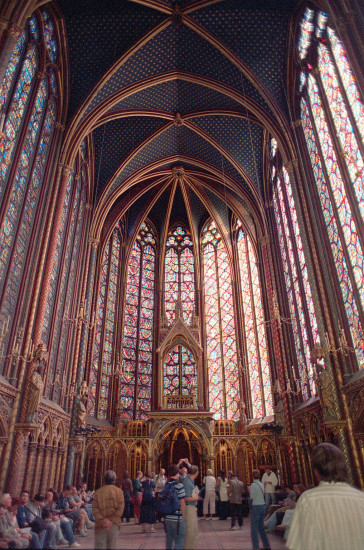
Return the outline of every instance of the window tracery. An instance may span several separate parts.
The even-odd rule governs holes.
[[[237,364],[237,351],[233,299],[232,293],[230,264],[224,244],[214,221],[209,221],[204,227],[201,240],[204,272],[205,310],[207,357],[209,392],[209,405],[215,420],[224,419],[231,419],[238,420],[238,404],[240,397],[239,378]]]
[[[306,10],[304,17],[309,17],[311,26],[314,31],[309,37],[303,38],[302,32],[297,42],[301,60],[300,83],[300,108],[302,125],[308,151],[311,162],[319,200],[341,292],[349,330],[359,366],[364,367],[364,335],[363,331],[364,315],[364,291],[362,282],[364,278],[364,267],[363,244],[359,228],[364,219],[364,145],[363,100],[360,93],[344,46],[334,29],[327,25],[327,15],[322,11]],[[307,43],[307,49],[300,51],[300,45],[304,39]]]
[[[287,292],[287,296],[296,354],[298,373],[297,377],[300,381],[300,387],[293,389],[301,392],[304,401],[316,393],[316,387],[313,374],[311,351],[315,343],[319,342],[318,327],[312,297],[304,251],[290,179],[288,172],[281,164],[282,160],[275,146],[275,139],[271,140],[271,179],[273,190],[273,207],[283,267],[284,279]],[[297,373],[293,371],[294,379]]]
[[[19,37],[13,51],[3,80],[0,87],[0,197],[2,201],[0,213],[1,222],[0,249],[0,319],[3,325],[9,317],[16,323],[17,321],[13,315],[15,304],[21,291],[26,259],[33,251],[38,229],[33,228],[35,219],[42,212],[46,167],[54,136],[55,123],[58,117],[58,91],[56,75],[58,68],[50,66],[50,58],[46,57],[43,65],[41,50],[47,42],[41,23],[42,16],[40,12],[35,12],[28,22],[24,31]],[[44,10],[48,23],[53,29],[52,41],[54,54],[58,53],[58,42],[54,32],[55,27],[50,14]],[[5,345],[10,345],[8,340]]]
[[[171,325],[175,321],[176,307],[178,301],[181,305],[183,318],[186,324],[190,326],[195,305],[195,289],[194,266],[194,258],[193,245],[190,232],[185,228],[180,225],[173,229],[169,232],[166,244],[165,267],[165,310],[168,324]]]
[[[243,229],[242,223],[238,220],[235,227],[237,234],[237,245],[243,314],[243,322],[247,356],[248,372],[248,378],[253,417],[262,417],[273,414],[273,406],[271,382],[262,303],[259,276],[256,255],[249,237]]]

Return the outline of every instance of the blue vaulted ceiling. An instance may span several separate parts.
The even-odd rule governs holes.
[[[194,226],[199,228],[208,214],[201,196],[205,196],[217,213],[221,210],[221,200],[213,196],[219,184],[225,189],[225,179],[229,179],[233,202],[244,205],[245,212],[255,203],[259,209],[264,203],[263,143],[265,129],[284,127],[284,132],[289,132],[289,119],[285,85],[287,49],[291,19],[297,8],[298,0],[176,0],[107,0],[58,0],[65,22],[69,51],[70,74],[69,127],[85,135],[91,130],[94,149],[95,201],[120,198],[131,183],[137,185],[139,173],[154,178],[163,169],[172,172],[174,166],[183,167],[185,186],[189,187],[189,209],[180,189],[176,191],[173,215],[187,216],[187,211],[192,213]],[[169,196],[166,190],[150,212],[156,226],[162,227]],[[147,194],[131,207],[130,219],[137,218],[141,203],[153,200],[153,193],[161,189],[157,184],[151,190],[146,183]],[[210,176],[212,182],[205,194],[199,195],[192,182],[204,186]]]

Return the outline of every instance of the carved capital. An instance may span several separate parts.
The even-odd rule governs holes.
[[[22,33],[22,29],[20,29],[16,24],[15,26],[14,24],[10,26],[8,31],[10,35],[14,37],[16,39],[20,38],[19,37]]]
[[[270,236],[268,235],[264,235],[259,238],[259,242],[261,245],[262,246],[267,246],[270,242]]]
[[[292,159],[283,165],[285,169],[286,169],[288,173],[293,173],[296,168],[297,170],[298,164],[298,159],[296,158],[294,158]]]
[[[89,240],[89,244],[93,247],[91,248],[95,248],[95,249],[99,246],[100,242],[100,241],[96,239],[90,238]]]
[[[92,210],[93,206],[92,204],[88,203],[87,203],[85,207],[86,211]]]
[[[65,126],[60,123],[61,122],[56,122],[55,124],[55,128],[58,130],[63,132],[65,130]]]

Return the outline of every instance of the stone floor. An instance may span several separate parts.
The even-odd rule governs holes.
[[[230,531],[230,520],[222,521],[215,519],[211,521],[199,519],[199,539],[198,550],[252,550],[250,531],[250,518],[244,518],[244,525],[242,530]],[[118,540],[118,548],[121,550],[165,550],[165,536],[163,525],[159,523],[155,526],[156,532],[147,534],[141,533],[141,527],[136,525],[123,523],[121,531]],[[286,547],[282,536],[274,534],[269,534],[269,539],[272,550],[284,550]],[[77,541],[81,544],[81,548],[87,550],[94,548],[94,539],[93,532],[91,530],[86,538],[77,536]]]

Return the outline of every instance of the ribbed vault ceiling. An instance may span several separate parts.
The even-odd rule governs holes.
[[[290,19],[298,3],[294,0],[207,0],[203,1],[133,0],[58,0],[60,10],[64,16],[69,50],[70,76],[70,96],[64,158],[69,161],[80,143],[87,135],[93,147],[95,220],[100,235],[107,233],[120,214],[127,214],[128,233],[133,233],[147,214],[161,233],[169,221],[184,220],[197,232],[208,215],[213,215],[220,225],[227,226],[230,208],[245,217],[249,226],[263,206],[263,139],[265,129],[280,139],[279,132],[289,133],[289,124],[284,80]]]

